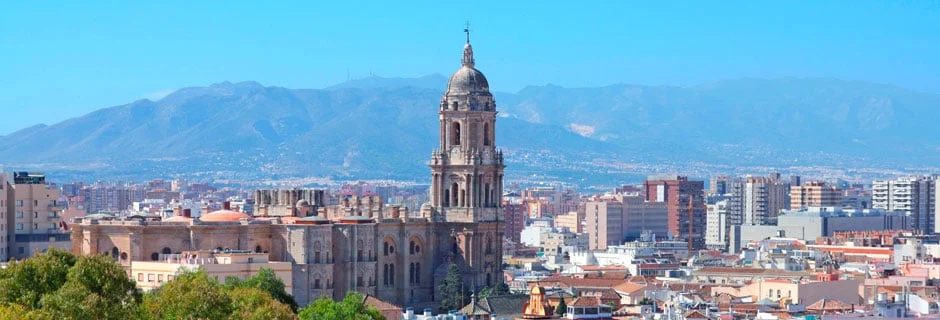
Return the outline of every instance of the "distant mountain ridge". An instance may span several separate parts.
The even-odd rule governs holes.
[[[940,111],[940,95],[916,92],[886,85],[818,78],[786,79],[737,79],[690,87],[615,85],[586,88],[564,88],[552,85],[527,87],[516,93],[495,93],[501,117],[497,125],[497,144],[506,149],[511,168],[506,173],[523,176],[548,173],[560,177],[576,178],[606,174],[598,162],[669,163],[688,161],[734,165],[763,164],[779,166],[845,163],[846,158],[861,164],[933,165],[940,157],[940,135],[929,134]],[[52,125],[38,125],[0,137],[0,164],[43,164],[55,168],[83,168],[88,165],[117,174],[166,175],[167,169],[179,174],[274,177],[325,176],[340,178],[384,178],[422,181],[427,172],[426,161],[437,144],[437,102],[447,81],[441,74],[415,78],[364,78],[321,89],[290,89],[251,82],[229,83],[181,89],[157,101],[143,100],[99,110]]]

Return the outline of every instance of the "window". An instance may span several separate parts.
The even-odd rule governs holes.
[[[139,282],[143,282],[143,273],[138,273],[137,280]]]
[[[173,275],[168,275],[167,277],[167,281],[172,281],[173,279]]]
[[[18,253],[20,254],[24,254],[25,252],[25,248],[23,247],[18,247]]]
[[[159,260],[159,254],[155,252],[154,251],[151,255],[151,259],[152,261],[156,261]]]
[[[166,247],[164,247],[161,252],[163,253],[161,254],[171,254],[172,252],[172,250],[170,248]]]
[[[452,126],[452,129],[451,144],[459,146],[462,143],[460,142],[461,136],[461,132],[460,123],[456,122],[454,122]]]
[[[23,205],[23,200],[16,200],[16,204],[15,202],[16,207],[22,207]]]
[[[363,286],[363,277],[361,276],[357,276],[357,280],[356,282],[359,287]]]
[[[484,123],[483,128],[483,142],[484,146],[489,146],[490,144],[489,126],[488,123]]]
[[[16,218],[23,218],[23,212],[21,211],[17,211],[15,215]]]
[[[318,278],[317,277],[314,281],[314,289],[320,289],[320,279]]]
[[[155,278],[155,275],[151,273],[150,275],[149,273],[147,277],[148,281],[149,282],[154,282]]]
[[[162,283],[164,279],[164,275],[163,274],[159,274],[158,277],[158,282],[161,283]]]
[[[23,227],[23,223],[17,223],[15,229],[16,230],[23,230],[24,226]]]
[[[319,241],[318,241],[314,243],[314,263],[320,263],[320,255],[321,245]]]
[[[38,212],[35,212],[34,210],[34,218],[38,218]]]

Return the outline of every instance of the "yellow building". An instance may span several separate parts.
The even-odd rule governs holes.
[[[292,292],[292,265],[288,262],[269,262],[267,253],[256,253],[249,251],[230,251],[204,250],[202,251],[185,251],[179,254],[162,254],[157,261],[134,261],[130,268],[130,275],[136,282],[138,287],[146,291],[152,290],[171,280],[181,271],[191,271],[204,270],[209,276],[223,283],[227,277],[233,276],[243,280],[258,273],[263,268],[272,269],[277,277],[284,283],[286,292]]]

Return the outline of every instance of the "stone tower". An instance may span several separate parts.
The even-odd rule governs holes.
[[[439,133],[440,149],[433,152],[430,164],[432,179],[430,201],[433,213],[432,220],[443,223],[438,232],[440,259],[437,263],[442,267],[455,262],[465,275],[466,285],[473,289],[494,286],[501,277],[502,232],[499,221],[502,211],[501,202],[504,164],[502,152],[495,147],[496,127],[496,106],[486,78],[475,66],[475,61],[468,34],[467,41],[464,47],[461,67],[451,76],[445,93],[440,102],[439,109],[440,129]]]

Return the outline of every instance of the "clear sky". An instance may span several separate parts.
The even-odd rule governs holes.
[[[940,1],[686,1],[667,3],[656,1],[457,1],[400,2],[308,1],[268,3],[272,1],[77,1],[65,2],[0,1],[0,135],[40,123],[51,124],[101,108],[126,103],[145,97],[158,98],[175,89],[227,81],[255,80],[263,84],[297,88],[320,88],[369,74],[410,77],[434,73],[449,74],[459,66],[464,21],[470,20],[478,68],[486,73],[494,90],[514,92],[527,85],[555,84],[570,87],[624,83],[683,86],[739,77],[828,77],[886,83],[921,91],[940,92]]]

